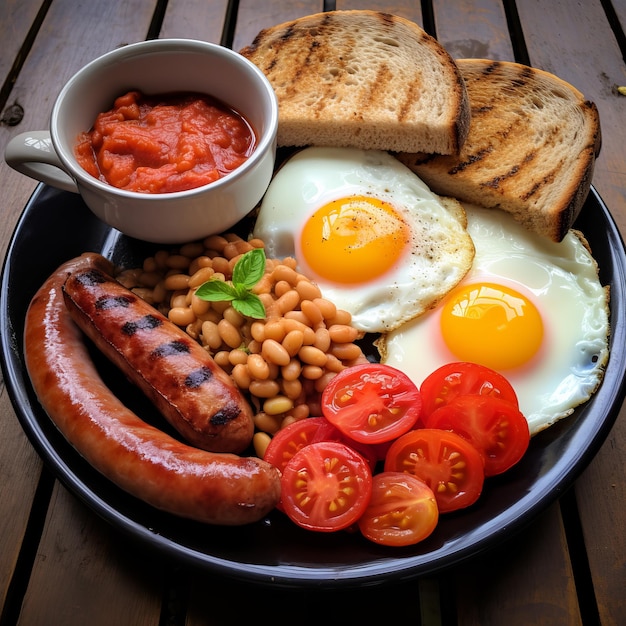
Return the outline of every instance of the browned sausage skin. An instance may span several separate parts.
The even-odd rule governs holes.
[[[251,407],[230,378],[213,360],[207,351],[153,307],[127,289],[99,267],[72,272],[63,286],[66,306],[75,322],[105,355],[123,371],[152,401],[172,426],[192,445],[214,452],[242,452],[250,445],[254,431]]]
[[[64,302],[62,287],[71,272],[98,268],[106,273],[112,272],[111,264],[99,254],[85,254],[64,264],[48,278],[31,301],[25,320],[24,352],[26,365],[35,391],[43,407],[64,436],[91,465],[121,488],[158,509],[209,524],[240,525],[258,521],[274,508],[280,497],[280,475],[274,467],[254,457],[244,458],[232,454],[207,452],[182,443],[143,421],[118,400],[102,380],[89,355],[80,330],[73,321]]]

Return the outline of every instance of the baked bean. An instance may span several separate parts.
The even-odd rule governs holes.
[[[312,326],[320,324],[324,319],[324,317],[320,309],[313,301],[309,300],[302,300],[300,303],[301,310],[306,316],[309,320]]]
[[[327,353],[327,360],[325,366],[326,370],[332,372],[337,373],[341,371],[346,367],[341,360],[332,354]]]
[[[352,361],[363,355],[361,348],[356,344],[348,343],[346,344],[332,344],[329,350],[330,353],[342,361]]]
[[[190,324],[195,320],[195,315],[190,307],[175,306],[170,309],[168,314],[168,318],[175,324],[181,327],[185,327]]]
[[[352,316],[349,312],[335,308],[335,315],[330,317],[325,316],[329,327],[336,324],[343,325],[350,325],[352,320]]]
[[[277,363],[277,365],[284,366],[288,364],[291,359],[289,354],[282,345],[282,344],[272,339],[266,339],[263,343],[261,353],[264,358],[269,362]]]
[[[292,381],[298,379],[301,373],[302,365],[298,359],[292,358],[289,363],[281,367],[281,375],[284,381]]]
[[[189,277],[188,286],[191,288],[196,288],[203,284],[211,279],[214,274],[214,270],[212,266],[205,266],[198,269]]]
[[[203,254],[204,249],[204,245],[200,242],[191,242],[182,245],[179,251],[181,255],[182,255],[190,259],[194,259],[199,256]]]
[[[224,249],[228,242],[226,238],[220,235],[212,235],[204,239],[203,243],[204,247],[217,252],[222,253]]]
[[[231,369],[229,358],[230,352],[229,350],[219,350],[213,357],[216,364],[226,371],[230,373]]]
[[[202,324],[202,337],[203,343],[209,347],[213,350],[217,350],[222,345],[222,340],[217,327],[217,323],[210,321],[204,321]]]
[[[191,298],[191,308],[196,316],[199,317],[207,313],[211,308],[211,302],[207,301],[200,298],[194,293]]]
[[[263,404],[263,411],[270,415],[277,415],[285,413],[292,409],[294,405],[293,400],[285,396],[277,395],[265,400]]]
[[[259,342],[263,342],[265,338],[265,323],[258,321],[256,321],[251,324],[250,331],[251,335],[253,339]]]
[[[243,365],[247,365],[248,355],[243,349],[236,348],[231,351],[229,355],[229,360],[230,364],[234,366],[242,364]]]
[[[262,249],[265,248],[265,244],[264,244],[263,240],[262,240],[258,238],[251,238],[248,242],[251,248],[258,248]]]
[[[300,382],[299,378],[288,380],[283,378],[281,385],[282,390],[285,395],[290,399],[295,400],[301,396],[303,389],[302,383]]]
[[[312,301],[315,299],[321,298],[321,292],[318,286],[306,279],[302,279],[297,282],[295,286],[300,296],[301,300],[308,300]]]
[[[326,372],[319,378],[315,380],[315,389],[318,393],[322,393],[328,384],[337,374],[333,372]]]
[[[282,342],[286,334],[286,330],[282,320],[280,319],[272,319],[267,321],[264,328],[264,336],[265,340],[269,339],[273,340],[277,342]]]
[[[287,333],[281,343],[287,352],[289,353],[290,357],[294,357],[299,351],[302,348],[304,340],[304,334],[299,330],[292,330]]]
[[[213,261],[212,267],[216,273],[220,273],[225,276],[228,275],[230,276],[230,267],[228,259],[221,257],[216,257]]]
[[[307,364],[302,367],[302,377],[309,380],[316,380],[321,377],[325,373],[322,367],[315,365],[311,365]]]
[[[268,446],[272,438],[265,432],[259,431],[254,434],[252,443],[256,456],[260,458],[263,458],[266,452]]]
[[[243,315],[236,310],[233,306],[228,306],[223,313],[223,317],[228,321],[235,327],[240,328],[243,324],[245,319]]]
[[[295,286],[297,281],[297,272],[291,267],[285,264],[281,264],[276,266],[272,273],[272,278],[278,283],[284,281],[287,285],[291,286]]]
[[[333,324],[327,329],[331,340],[336,343],[350,343],[355,341],[359,335],[359,331],[355,328],[349,325],[343,324]]]
[[[303,346],[298,353],[298,355],[301,361],[309,365],[314,365],[322,368],[325,366],[327,359],[326,353],[319,349],[313,346]]]
[[[258,354],[249,354],[247,360],[247,366],[251,376],[256,379],[260,380],[264,380],[268,378],[270,374],[270,368],[268,364],[262,356]]]
[[[248,367],[244,363],[240,363],[234,365],[231,372],[231,376],[233,380],[238,387],[243,390],[248,390],[252,382]]]
[[[165,301],[167,297],[167,291],[165,288],[164,282],[160,281],[153,289],[153,299],[155,303],[161,303]]]
[[[270,415],[264,412],[259,412],[252,418],[257,429],[270,434],[274,434],[280,430],[282,419],[278,416]]]
[[[170,298],[170,304],[171,308],[182,307],[187,307],[187,291],[175,291]]]
[[[156,267],[162,270],[166,269],[168,267],[167,262],[168,257],[169,259],[170,253],[166,250],[160,250],[154,254],[154,259],[155,267]]]
[[[287,319],[295,320],[306,326],[309,326],[309,321],[306,315],[302,311],[296,310],[288,310],[284,313],[284,317]]]
[[[153,290],[148,288],[136,287],[132,287],[131,289],[138,297],[147,302],[151,304],[154,304],[153,294]]]
[[[294,419],[295,421],[299,421],[299,420],[308,418],[311,413],[308,404],[300,404],[295,406],[293,410],[289,413]]]
[[[224,343],[231,348],[238,348],[243,344],[242,338],[237,327],[224,318],[217,324],[218,331]]]
[[[137,279],[139,283],[147,287],[155,287],[162,279],[162,275],[156,271],[151,272],[142,272],[138,279]]]
[[[273,289],[276,297],[279,298],[292,289],[292,286],[288,282],[283,280],[275,281]]]
[[[262,381],[252,380],[249,387],[249,391],[258,398],[270,398],[276,396],[280,391],[279,384],[274,380],[264,380]]]
[[[300,303],[300,298],[298,292],[295,290],[291,289],[284,293],[277,299],[276,304],[280,313],[284,315],[286,313],[290,311],[293,312]]]
[[[313,301],[323,314],[325,320],[330,320],[336,317],[337,313],[337,309],[335,304],[328,300],[320,297],[321,298],[315,298]]]
[[[166,262],[166,266],[171,269],[178,270],[185,270],[189,267],[190,260],[189,258],[180,254],[172,254],[167,257]]]
[[[300,331],[303,335],[303,345],[312,345],[315,341],[315,332],[311,327],[304,323],[295,319],[283,318],[283,326],[288,333],[294,330]]]
[[[329,349],[331,344],[331,340],[330,335],[327,328],[324,326],[316,329],[315,332],[315,340],[313,346],[323,352],[327,352]]]

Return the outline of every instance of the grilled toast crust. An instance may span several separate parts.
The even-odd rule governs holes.
[[[261,31],[250,45],[239,51],[264,72],[273,86],[279,101],[278,146],[340,146],[397,151],[420,151],[450,154],[458,151],[469,131],[470,111],[465,85],[453,59],[439,43],[414,23],[394,15],[366,10],[324,12],[297,19]]]
[[[589,192],[596,158],[600,152],[601,134],[599,115],[595,104],[586,101],[581,93],[570,84],[547,72],[519,64],[478,59],[459,59],[457,64],[465,80],[472,108],[472,119],[468,138],[457,155],[397,154],[398,158],[418,175],[434,192],[490,208],[498,208],[508,212],[529,229],[559,242],[569,230],[580,211]]]

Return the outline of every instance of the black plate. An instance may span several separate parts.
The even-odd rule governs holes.
[[[436,531],[425,541],[413,547],[400,549],[379,547],[352,533],[320,534],[301,530],[276,512],[257,524],[237,528],[207,527],[160,512],[126,494],[93,470],[64,440],[37,402],[24,366],[22,344],[25,312],[32,296],[48,275],[66,260],[87,251],[98,251],[122,266],[135,265],[154,250],[154,246],[127,238],[103,224],[86,209],[80,197],[40,185],[24,210],[9,247],[2,274],[1,339],[3,372],[19,421],[37,451],[65,486],[108,522],[144,543],[185,562],[242,580],[285,586],[332,585],[369,585],[436,572],[495,545],[523,527],[563,493],[589,463],[609,433],[623,401],[626,350],[612,351],[602,386],[592,399],[572,416],[536,436],[523,460],[512,471],[488,481],[479,502],[469,509],[442,517]],[[602,283],[611,285],[611,345],[626,346],[625,310],[626,260],[623,242],[606,206],[593,188],[576,226],[584,232],[600,265]],[[103,375],[115,391],[136,410],[154,420],[153,411],[109,366],[101,364]]]

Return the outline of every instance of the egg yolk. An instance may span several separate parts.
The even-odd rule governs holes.
[[[394,266],[403,253],[410,238],[410,230],[396,210],[391,204],[374,197],[362,196],[352,196],[331,201],[314,212],[304,225],[301,235],[301,248],[304,259],[309,268],[320,277],[330,281],[345,284],[368,282],[383,275]]]
[[[460,360],[476,362],[497,370],[504,370],[519,367],[527,363],[538,351],[542,343],[544,333],[541,315],[534,304],[522,294],[506,286],[490,283],[477,283],[458,287],[449,294],[442,309],[441,320],[441,328],[443,339],[448,347]]]

